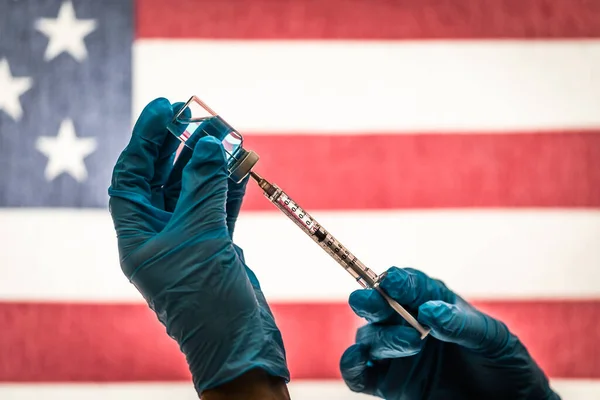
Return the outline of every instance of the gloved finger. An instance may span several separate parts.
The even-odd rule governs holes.
[[[249,175],[241,182],[239,184],[230,179],[228,181],[228,190],[226,206],[227,222],[228,230],[231,238],[233,238],[234,229],[243,201],[247,185],[250,177]]]
[[[260,286],[260,284],[256,275],[251,269],[244,265],[245,267],[246,274],[254,290],[256,298],[258,302],[261,306],[264,312],[272,316],[272,312],[264,295]]]
[[[251,284],[255,292],[257,300],[265,310],[267,312],[272,315],[270,308],[263,293],[258,279],[255,273],[246,265],[245,261],[245,257],[242,249],[238,245],[233,244],[234,249],[236,252],[240,260],[244,265],[246,273]]]
[[[340,361],[340,368],[342,377],[349,389],[355,392],[366,393],[371,391],[372,375],[369,370],[371,366],[368,346],[361,344],[354,344],[347,349],[343,354]]]
[[[358,289],[351,293],[349,299],[349,304],[352,310],[360,317],[365,318],[368,322],[373,323],[382,322],[389,319],[395,315],[396,313],[387,303],[385,299],[374,289]]]
[[[187,165],[193,154],[193,150],[187,146],[183,146],[179,155],[177,158],[166,183],[163,189],[164,203],[164,210],[172,212],[175,208],[181,193],[182,179],[182,174],[184,169]]]
[[[123,268],[127,268],[125,260],[128,259],[130,253],[163,229],[169,220],[170,215],[159,208],[154,207],[150,204],[145,202],[140,203],[116,196],[109,199],[109,209],[117,235],[121,264]],[[128,277],[131,271],[123,269]]]
[[[173,117],[173,112],[170,102],[164,98],[158,98],[149,103],[143,110],[134,127],[131,139],[128,145],[120,155],[114,168],[109,193],[110,197],[120,197],[141,204],[151,204],[151,182],[155,175],[155,167],[161,149],[167,137],[172,135],[167,131],[166,127]]]
[[[492,355],[496,354],[504,349],[512,336],[507,327],[503,323],[472,308],[439,301],[431,301],[424,304],[419,308],[418,321],[431,328],[431,335],[442,341],[455,343],[468,349]]]
[[[260,284],[254,272],[246,265],[244,252],[243,251],[240,247],[233,243],[233,247],[238,257],[245,267],[246,273],[252,285],[255,290],[261,290]]]
[[[283,340],[281,333],[275,323],[273,314],[261,288],[259,281],[256,275],[245,263],[245,257],[242,249],[233,243],[233,247],[239,259],[244,265],[246,274],[254,290],[256,299],[261,309],[261,316],[264,325],[263,328],[265,333],[270,336],[272,341],[284,351]]]
[[[169,132],[162,146],[159,151],[158,159],[156,160],[154,177],[151,182],[151,188],[154,190],[163,186],[166,182],[172,169],[175,153],[181,142],[177,137],[186,129],[186,125],[177,125],[177,136]],[[172,105],[173,115],[177,114],[184,105],[186,103],[179,102]],[[182,114],[187,117],[191,116],[191,111],[187,107]]]
[[[233,244],[233,247],[240,260],[244,265],[246,273],[251,284],[255,292],[257,299],[261,305],[263,305],[268,311],[270,314],[270,310],[261,288],[259,281],[255,273],[247,266],[245,262],[245,258],[243,250],[237,245]]]
[[[422,272],[411,268],[402,269],[395,267],[391,267],[385,274],[380,283],[380,287],[391,297],[399,303],[409,308],[416,309],[422,304],[431,300],[439,300],[454,303],[455,296],[441,281],[431,278]]]
[[[173,217],[166,228],[167,230],[174,226],[189,235],[195,235],[214,230],[214,235],[220,235],[222,230],[227,236],[226,215],[225,207],[227,192],[227,184],[228,176],[226,170],[225,152],[220,141],[212,136],[203,136],[195,146],[191,160],[183,170],[181,194],[173,213]]]
[[[363,344],[369,347],[371,359],[376,360],[408,357],[416,354],[421,350],[422,342],[420,335],[414,328],[400,325],[379,325],[369,324],[362,327],[357,331],[356,342]]]
[[[176,147],[172,155],[169,160],[170,165],[168,174],[163,185],[164,210],[172,212],[174,209],[180,194],[181,188],[182,171],[191,158],[193,151],[189,146],[193,146],[193,142],[197,141],[198,137],[193,135],[182,148],[177,157],[177,148],[181,145],[182,141],[176,140]],[[179,123],[177,126],[177,135],[180,136],[187,128],[189,124]],[[176,115],[185,103],[180,102],[173,105],[174,115]],[[191,112],[188,107],[181,114],[182,118],[191,118]],[[176,155],[177,159],[175,160]]]

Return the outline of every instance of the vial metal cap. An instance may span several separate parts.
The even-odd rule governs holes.
[[[253,151],[248,151],[240,147],[234,156],[235,160],[228,165],[229,176],[234,182],[239,183],[251,172],[253,168],[259,160],[259,156]]]

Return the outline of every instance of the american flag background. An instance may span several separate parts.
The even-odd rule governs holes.
[[[184,356],[120,270],[115,232],[107,208],[111,169],[127,142],[134,122],[146,103],[161,96],[177,103],[195,94],[245,135],[245,146],[262,156],[255,170],[284,189],[371,268],[380,273],[392,265],[417,268],[437,278],[493,316],[502,319],[521,338],[564,399],[600,399],[600,0],[0,0],[0,400],[196,399]],[[353,279],[264,198],[251,182],[236,230],[236,242],[244,249],[249,266],[257,273],[284,337],[292,379],[290,389],[294,400],[367,399],[348,390],[340,379],[339,359],[362,323],[347,306],[348,294],[358,288]]]

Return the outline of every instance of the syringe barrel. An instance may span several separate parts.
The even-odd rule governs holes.
[[[274,184],[266,183],[263,191],[266,197],[298,226],[345,269],[349,273],[353,276],[362,287],[375,287],[378,275],[367,267],[332,235],[326,230],[309,214],[303,209],[284,192]]]
[[[264,195],[322,248],[354,277],[363,288],[373,288],[379,292],[393,309],[421,334],[422,339],[428,335],[429,331],[422,326],[414,317],[397,302],[386,294],[379,286],[379,276],[367,267],[324,228],[311,216],[278,187],[261,178],[256,173],[251,174],[263,190]]]

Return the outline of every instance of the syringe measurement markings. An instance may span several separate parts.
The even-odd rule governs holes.
[[[313,237],[314,225],[314,221],[286,195],[279,188],[275,187],[273,188],[275,189],[271,195],[267,197],[286,215],[298,226],[311,237]]]
[[[251,172],[252,177],[256,180],[267,198],[305,232],[353,276],[356,278],[360,285],[365,288],[370,287],[374,288],[383,296],[393,309],[397,311],[407,322],[421,333],[421,339],[423,339],[429,334],[429,330],[425,329],[416,319],[397,302],[390,297],[379,287],[378,282],[379,278],[373,271],[368,268],[346,249],[335,238],[307,213],[291,200],[288,195],[275,185],[261,178],[258,174]],[[346,257],[344,259],[339,255],[340,249]],[[346,261],[351,257],[352,261]],[[310,229],[306,226],[310,224]]]
[[[317,230],[319,226],[315,222],[313,218],[307,213],[284,192],[278,189],[279,195],[275,200],[281,205],[297,220],[313,234]]]
[[[364,287],[372,287],[375,283],[377,279],[377,275],[358,260],[357,258],[341,245],[341,243],[322,227],[305,211],[277,186],[259,178],[258,177],[259,184],[263,190],[266,197],[294,222],[298,226],[304,231],[358,281],[359,284]],[[345,253],[345,257],[339,256],[340,248]],[[346,260],[352,256],[352,261]]]
[[[281,189],[277,188],[276,192],[269,197],[286,215],[291,216],[293,221],[313,238],[313,240],[329,254],[345,269],[356,279],[361,286],[366,287],[373,287],[377,279],[377,275],[365,265],[326,230],[311,216],[296,203],[284,192]]]
[[[326,237],[322,241],[321,239],[320,245],[331,255],[363,286],[373,286],[377,277],[372,271],[361,263],[356,256],[355,256],[327,231],[321,227],[318,232]]]

